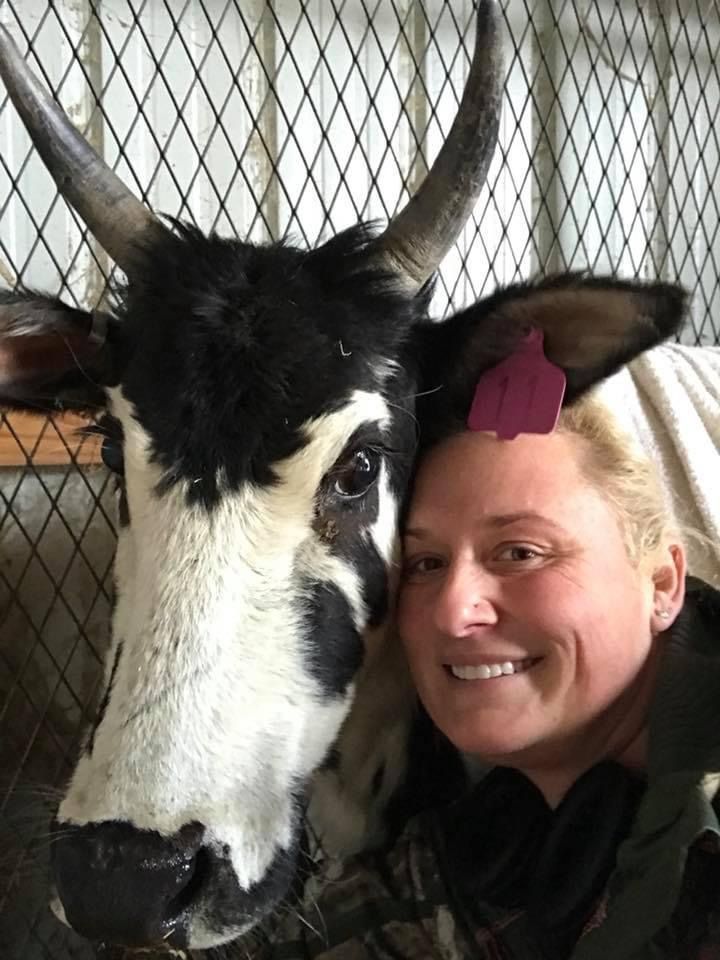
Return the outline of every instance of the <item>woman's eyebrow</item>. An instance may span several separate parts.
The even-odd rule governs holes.
[[[402,537],[407,538],[422,539],[427,538],[432,535],[432,531],[424,528],[416,528],[405,528],[402,532]]]
[[[490,515],[479,521],[478,526],[485,526],[493,528],[501,528],[517,522],[532,521],[539,522],[559,530],[563,529],[557,523],[547,516],[534,511],[518,511],[509,513]],[[434,536],[434,531],[428,528],[415,526],[404,528],[403,537],[417,539],[426,539]]]
[[[533,511],[519,511],[510,513],[493,515],[483,518],[481,525],[485,525],[495,527],[504,527],[516,522],[531,521],[538,521],[554,527],[559,528],[558,524],[546,515]]]

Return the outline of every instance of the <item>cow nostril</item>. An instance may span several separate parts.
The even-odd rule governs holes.
[[[53,866],[58,894],[69,924],[87,938],[135,947],[143,947],[161,942],[182,946],[188,909],[197,897],[209,867],[208,856],[201,846],[204,830],[200,824],[188,824],[172,837],[164,837],[153,831],[139,830],[126,823],[104,822],[77,827],[63,827],[53,846]]]
[[[211,866],[210,856],[205,848],[200,848],[194,856],[189,866],[186,884],[168,904],[168,911],[167,920],[183,915],[189,906],[196,900],[205,881],[210,872]]]

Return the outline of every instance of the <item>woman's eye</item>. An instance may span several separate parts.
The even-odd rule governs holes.
[[[420,577],[433,572],[439,569],[443,566],[443,562],[441,558],[432,556],[412,558],[406,560],[403,566],[403,572],[406,577]]]
[[[503,549],[498,553],[497,558],[502,561],[507,561],[515,563],[526,562],[531,560],[538,559],[541,555],[537,549],[528,546],[520,545],[512,545]]]
[[[338,466],[333,472],[333,491],[344,499],[355,499],[366,493],[375,481],[379,472],[381,457],[379,452],[368,448],[362,448],[357,450],[343,463]]]

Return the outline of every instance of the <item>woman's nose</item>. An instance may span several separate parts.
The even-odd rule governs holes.
[[[452,564],[448,569],[440,589],[436,595],[434,614],[436,627],[444,634],[451,637],[460,637],[468,634],[477,627],[491,625],[497,621],[497,617],[492,579],[477,562],[469,559],[463,559]]]

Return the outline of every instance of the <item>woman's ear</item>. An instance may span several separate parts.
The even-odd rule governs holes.
[[[653,598],[654,602],[651,618],[651,627],[654,634],[664,632],[672,625],[683,606],[685,594],[686,556],[684,547],[679,543],[671,543],[667,548],[661,561],[656,565],[652,575],[654,590]]]

